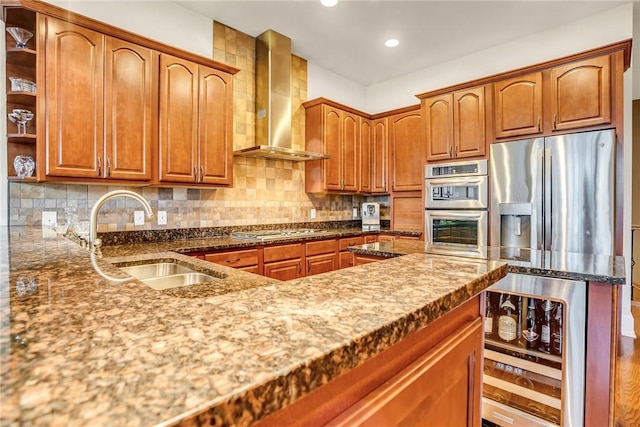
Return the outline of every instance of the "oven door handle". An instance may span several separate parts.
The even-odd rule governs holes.
[[[479,184],[483,183],[481,179],[455,179],[449,178],[447,179],[436,179],[438,180],[430,179],[426,181],[431,185],[437,185],[454,186],[458,185]]]
[[[452,212],[434,212],[432,211],[428,213],[430,217],[441,218],[459,218],[474,219],[478,219],[482,217],[484,213],[474,213]]]

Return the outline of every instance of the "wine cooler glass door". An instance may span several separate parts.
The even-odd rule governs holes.
[[[584,402],[584,346],[586,286],[581,282],[511,274],[486,291],[484,371],[483,384],[483,418],[499,424],[554,426],[563,425],[582,425]]]

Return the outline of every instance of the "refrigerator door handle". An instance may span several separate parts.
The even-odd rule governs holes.
[[[543,193],[544,195],[543,187],[545,182],[544,177],[544,163],[543,148],[537,148],[537,177],[535,201],[536,221],[536,245],[535,249],[540,250],[544,250],[544,239],[543,241],[544,233],[543,225],[544,215],[544,205]]]
[[[552,212],[552,181],[553,177],[552,170],[552,157],[550,149],[546,148],[545,151],[544,180],[544,250],[551,250],[552,242],[552,229],[553,225]]]

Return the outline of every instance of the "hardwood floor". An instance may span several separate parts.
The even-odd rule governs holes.
[[[616,427],[631,427],[640,426],[640,305],[636,301],[632,305],[632,314],[634,318],[635,333],[638,338],[634,339],[626,337],[622,337],[620,355],[617,362],[616,371],[615,412]]]

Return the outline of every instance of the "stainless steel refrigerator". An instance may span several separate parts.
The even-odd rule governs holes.
[[[528,247],[532,249],[612,255],[614,251],[615,223],[615,158],[616,142],[615,129],[491,144],[490,152],[490,246]]]

